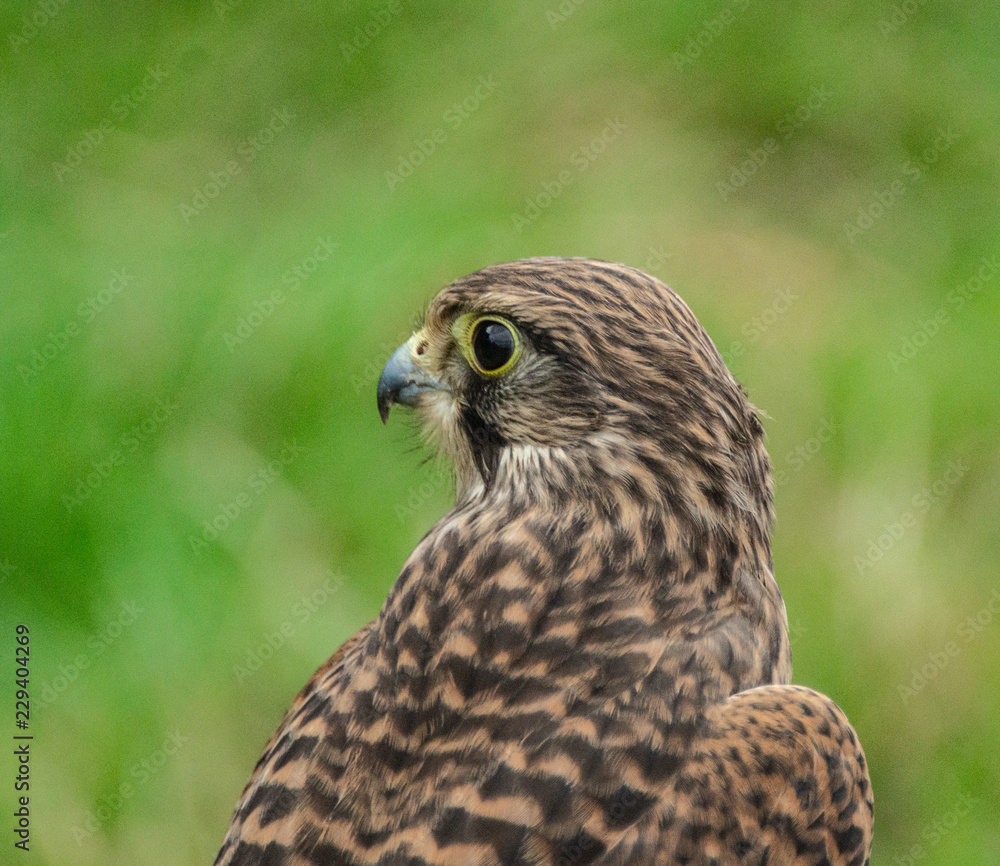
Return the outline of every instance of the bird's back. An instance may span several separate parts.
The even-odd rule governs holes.
[[[738,811],[725,797],[714,801],[695,783],[706,768],[740,777],[748,757],[735,758],[748,726],[767,723],[767,708],[728,697],[756,686],[788,680],[779,658],[757,639],[759,629],[739,605],[751,576],[738,572],[731,592],[706,609],[694,565],[669,547],[628,552],[619,527],[617,556],[611,558],[616,529],[577,520],[577,538],[565,521],[550,526],[529,511],[482,545],[459,550],[456,541],[476,514],[461,514],[427,538],[411,559],[381,616],[306,688],[265,755],[237,812],[240,825],[220,854],[219,864],[306,862],[321,863],[643,863],[652,851],[690,846],[695,827],[721,831]],[[688,588],[674,580],[643,581],[651,564],[689,575]],[[805,774],[808,740],[785,760]],[[810,693],[790,699],[792,709],[816,704]],[[756,805],[751,791],[745,808],[769,808],[767,799]],[[633,569],[609,567],[625,554]],[[552,569],[561,565],[564,579],[552,581]],[[561,550],[544,543],[557,534]],[[773,704],[785,692],[765,692]]]

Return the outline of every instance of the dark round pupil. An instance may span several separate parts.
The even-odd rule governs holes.
[[[514,336],[505,325],[495,322],[489,322],[478,325],[473,340],[473,347],[476,359],[483,371],[491,372],[499,369],[511,359],[515,348]]]

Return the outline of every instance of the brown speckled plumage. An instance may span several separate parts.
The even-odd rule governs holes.
[[[832,700],[790,683],[791,663],[784,605],[771,569],[771,474],[757,414],[688,307],[660,281],[627,267],[588,259],[530,259],[486,268],[443,289],[393,369],[393,389],[380,383],[380,410],[394,401],[416,405],[438,447],[455,461],[457,505],[427,533],[405,565],[379,616],[344,645],[301,692],[262,757],[238,806],[216,864],[239,866],[485,864],[771,864],[866,864],[871,846],[872,798],[864,755],[853,729]],[[522,347],[510,370],[490,377],[476,370],[461,346],[461,315],[487,313],[517,329]]]

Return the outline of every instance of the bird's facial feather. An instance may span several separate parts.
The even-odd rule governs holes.
[[[624,266],[582,259],[533,259],[488,267],[445,287],[429,306],[423,325],[411,341],[414,362],[448,387],[421,395],[416,404],[439,448],[456,462],[460,491],[487,486],[503,459],[523,458],[527,449],[536,449],[547,458],[531,462],[544,467],[554,454],[573,467],[573,484],[586,484],[589,469],[596,489],[605,489],[609,478],[620,480],[624,496],[658,487],[661,496],[709,518],[721,510],[753,511],[765,525],[770,513],[770,478],[760,422],[704,330],[682,300],[658,280]],[[766,495],[751,502],[753,490],[764,490]]]
[[[537,322],[503,298],[470,297],[461,305],[433,304],[423,326],[413,337],[415,360],[427,373],[446,383],[449,389],[425,394],[417,403],[432,439],[459,465],[471,461],[480,474],[490,475],[502,450],[510,446],[570,447],[601,424],[600,385],[554,351]]]

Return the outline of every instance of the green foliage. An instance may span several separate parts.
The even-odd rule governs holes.
[[[5,56],[0,94],[0,270],[4,296],[0,372],[0,629],[10,684],[16,622],[30,625],[32,645],[32,864],[210,863],[253,764],[296,690],[339,643],[374,615],[414,543],[449,506],[447,474],[424,454],[401,411],[382,429],[374,404],[377,374],[422,307],[445,282],[492,262],[532,255],[585,255],[636,264],[672,284],[700,317],[767,420],[776,480],[775,564],[791,620],[796,680],[827,692],[847,710],[867,749],[876,798],[875,864],[997,862],[998,730],[998,405],[1000,72],[995,61],[996,7],[983,3],[827,4],[542,2],[506,4],[181,1],[158,6],[22,0],[0,14]],[[11,756],[0,761],[5,781],[16,773]]]

